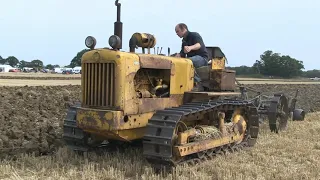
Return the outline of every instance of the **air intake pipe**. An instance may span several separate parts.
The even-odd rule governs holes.
[[[155,36],[152,35],[147,33],[134,33],[130,39],[129,42],[130,52],[135,52],[135,48],[139,47],[144,48],[153,48],[156,44],[156,40]]]

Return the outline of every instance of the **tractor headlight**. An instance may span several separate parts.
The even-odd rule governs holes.
[[[117,49],[120,48],[121,43],[121,39],[116,35],[111,35],[113,36],[110,36],[109,40],[109,44],[113,49]]]
[[[85,44],[88,48],[93,49],[94,49],[94,48],[96,44],[96,39],[92,36],[88,36],[85,40]]]

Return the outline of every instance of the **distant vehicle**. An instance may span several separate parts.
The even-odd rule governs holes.
[[[312,78],[309,79],[311,80],[320,80],[320,78],[316,77]]]
[[[73,70],[64,70],[63,69],[62,74],[74,74]]]
[[[74,69],[73,72],[75,74],[81,74],[81,69]]]
[[[81,74],[81,66],[76,66],[78,67],[74,67],[73,70],[74,74]]]
[[[56,73],[61,74],[62,73],[64,69],[62,68],[54,68],[53,71],[53,73]]]
[[[9,72],[20,72],[20,70],[18,69],[10,69]]]

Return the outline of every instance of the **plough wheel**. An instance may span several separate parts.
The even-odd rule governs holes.
[[[289,117],[289,110],[288,101],[287,97],[283,94],[282,93],[280,94],[275,94],[271,101],[270,100],[270,105],[268,111],[269,126],[271,131],[272,132],[279,133],[279,131],[283,131],[287,129],[287,125]]]

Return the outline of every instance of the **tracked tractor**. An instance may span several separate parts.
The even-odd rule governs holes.
[[[245,86],[237,88],[235,76],[236,72],[225,68],[226,57],[219,47],[206,47],[212,63],[207,66],[195,69],[190,59],[174,57],[169,54],[151,54],[150,49],[155,48],[156,42],[155,36],[149,33],[134,33],[131,37],[129,43],[130,52],[122,52],[122,23],[120,19],[120,12],[121,4],[116,0],[117,12],[117,20],[115,24],[114,34],[109,39],[110,48],[95,48],[96,39],[89,35],[85,40],[85,45],[91,49],[82,56],[81,92],[82,96],[80,103],[69,108],[64,124],[64,132],[63,137],[67,146],[76,151],[86,151],[99,146],[103,143],[115,145],[121,142],[129,142],[142,141],[142,154],[150,163],[175,165],[185,162],[197,161],[212,157],[216,154],[236,150],[243,147],[250,147],[255,145],[259,132],[259,121],[260,115],[268,116],[272,130],[277,131],[285,127],[291,111],[295,114],[296,119],[304,119],[303,110],[290,110],[287,99],[283,94],[277,94],[270,98],[268,103],[261,106],[260,98],[250,99],[246,98]],[[194,76],[195,70],[203,80],[201,84],[205,89],[201,92],[192,90],[194,86]],[[142,48],[142,53],[135,52],[137,48]]]

